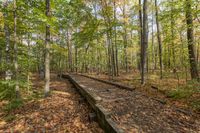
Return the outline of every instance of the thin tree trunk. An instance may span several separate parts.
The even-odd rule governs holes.
[[[0,77],[2,76],[2,72],[3,68],[2,70],[3,64],[3,51],[1,45],[0,48]]]
[[[141,50],[142,48],[141,53],[142,57],[141,58],[142,69],[141,80],[141,84],[145,84],[145,65],[146,55],[146,51],[148,43],[148,23],[147,8],[147,0],[144,0],[143,7],[143,30],[142,34],[143,32],[142,39],[142,43]]]
[[[157,33],[157,37],[159,48],[159,56],[160,70],[160,79],[164,78],[163,77],[162,70],[163,72],[162,59],[162,45],[160,31],[160,27],[158,17],[158,11],[157,0],[155,0],[156,15],[156,19]]]
[[[97,74],[101,73],[100,72],[100,50],[98,46],[97,51]],[[95,14],[95,18],[98,19],[97,14],[98,16],[97,11],[97,4],[96,2],[94,6]],[[99,46],[100,45],[98,37],[98,34],[97,36],[96,42]]]
[[[174,1],[172,0],[171,3],[172,1],[171,6],[171,38],[172,52],[173,67],[173,72],[176,76],[176,65],[175,50],[175,42],[174,44],[175,35],[174,30],[175,22],[173,12],[174,14],[174,6],[173,8]]]
[[[188,48],[189,57],[190,65],[191,78],[200,81],[198,73],[196,61],[194,51],[194,43],[193,28],[193,22],[192,11],[191,2],[192,4],[191,0],[186,0],[186,16],[187,32]]]
[[[197,57],[196,61],[197,59],[197,64],[199,64],[199,60],[200,52],[200,43],[198,41],[197,52]]]
[[[124,0],[123,5],[123,11],[124,25],[124,33],[123,37],[124,43],[124,61],[126,73],[128,72],[128,65],[127,50],[127,35],[126,20],[126,7],[125,0]]]
[[[27,75],[28,89],[29,92],[30,88],[30,51],[31,53],[30,48],[30,33],[28,33],[28,39],[27,37],[28,41],[27,39],[28,47],[28,54],[27,52],[28,58],[28,69]]]
[[[69,29],[67,29],[67,40],[68,54],[68,60],[69,66],[68,64],[69,72],[73,72],[72,63],[72,48],[71,44],[70,39]]]
[[[75,66],[76,64],[75,70],[77,74],[78,71],[78,49],[79,48],[75,47]]]
[[[138,59],[138,63],[140,64],[138,64],[140,72],[141,72],[141,76],[142,74],[142,61],[141,63],[142,57],[142,52],[143,38],[142,40],[143,32],[143,25],[142,20],[143,22],[142,15],[142,7],[141,0],[139,0],[139,21],[140,31],[139,29],[140,36],[139,41],[140,39],[139,43],[140,41],[139,45],[140,43],[140,54],[137,55],[140,55],[140,62]]]
[[[10,35],[9,28],[7,20],[8,18],[8,14],[6,10],[3,14],[4,18],[4,25],[5,39],[6,51],[5,49],[6,57],[6,62],[7,66],[5,74],[5,79],[7,80],[11,80],[12,74],[11,70],[10,69],[11,62],[10,55]],[[2,6],[6,9],[8,6],[8,0],[4,2],[4,6]]]
[[[115,59],[116,71],[116,75],[114,76],[118,76],[119,74],[118,60],[118,54],[117,41],[117,28],[115,25],[114,30],[114,41],[115,47],[114,45],[115,49]],[[114,21],[116,24],[116,1],[114,0]]]
[[[154,13],[153,15],[154,11],[152,9],[152,62],[153,66],[152,69],[154,73],[154,70],[155,66],[154,68],[155,61],[155,52],[154,39]],[[153,3],[153,0],[152,1]]]
[[[49,89],[50,81],[50,26],[48,23],[46,26],[46,42],[45,40],[46,45],[44,46],[46,46],[45,53],[45,97],[49,96],[50,87]],[[46,0],[46,16],[49,17],[50,17],[50,0]]]
[[[17,10],[16,1],[16,0],[13,1],[14,7],[14,60],[15,74],[15,79],[16,85],[15,83],[16,98],[19,98],[20,96],[19,86],[18,77],[18,53],[17,38],[17,30],[16,32],[17,28],[17,13],[16,8]]]

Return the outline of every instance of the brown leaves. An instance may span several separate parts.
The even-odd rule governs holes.
[[[62,133],[66,132],[75,133],[89,133],[94,131],[99,132],[103,132],[99,125],[95,122],[90,123],[87,117],[91,110],[85,102],[79,104],[78,100],[80,99],[80,95],[76,92],[74,88],[68,81],[64,80],[57,80],[57,78],[53,78],[51,82],[51,88],[57,91],[53,91],[51,96],[45,99],[40,100],[28,103],[20,109],[14,111],[13,113],[18,115],[15,121],[8,123],[3,122],[5,121],[0,121],[0,132],[5,132],[5,131],[9,132],[11,128],[15,132],[42,132],[55,133],[53,132]],[[38,79],[35,79],[34,81],[38,88],[42,88],[43,84],[39,81],[40,83],[38,87]]]

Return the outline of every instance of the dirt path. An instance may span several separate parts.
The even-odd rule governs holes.
[[[166,104],[163,104],[155,100],[150,98],[142,93],[137,91],[138,90],[133,91],[129,91],[118,88],[114,86],[110,85],[88,78],[78,75],[72,75],[73,79],[77,80],[77,83],[85,87],[89,93],[93,93],[97,96],[101,97],[102,101],[97,104],[101,104],[105,109],[111,113],[111,119],[117,123],[118,127],[122,129],[128,133],[140,132],[151,133],[190,133],[200,133],[200,120],[199,115],[192,112],[183,112],[175,107],[170,106]]]
[[[7,123],[3,121],[0,122],[0,133],[10,132],[19,133],[23,132],[28,133],[36,132],[39,133],[43,132],[50,133],[63,133],[67,132],[74,133],[102,133],[102,130],[96,122],[89,122],[88,118],[88,114],[93,111],[89,107],[87,103],[83,102],[79,103],[81,96],[76,92],[74,88],[69,81],[65,80],[58,80],[57,78],[53,78],[51,82],[51,89],[54,90],[51,96],[46,99],[42,99],[38,101],[33,101],[25,105],[21,108],[13,112],[17,117],[17,119],[10,123]],[[42,87],[43,83],[37,81],[34,86],[38,88],[38,87]]]

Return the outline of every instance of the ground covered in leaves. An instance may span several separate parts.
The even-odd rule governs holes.
[[[102,100],[98,101],[98,105],[100,105],[106,110],[108,114],[110,114],[111,118],[116,124],[118,128],[123,129],[127,133],[136,133],[140,132],[153,133],[157,133],[161,132],[166,133],[200,133],[200,116],[192,111],[188,110],[184,110],[175,106],[163,103],[157,99],[149,97],[149,96],[142,92],[137,90],[137,89],[132,91],[123,89],[115,86],[111,85],[92,79],[79,75],[70,75],[79,85],[84,87],[83,89],[89,93],[93,97],[97,97]]]
[[[45,99],[41,98],[37,100],[33,100],[25,104],[20,108],[10,112],[10,115],[14,115],[16,118],[12,121],[8,121],[10,122],[5,121],[3,117],[4,115],[1,109],[0,124],[0,132],[4,133],[7,132],[21,133],[22,132],[35,132],[62,133],[66,132],[75,133],[91,133],[96,132],[101,133],[103,131],[96,122],[90,122],[88,118],[88,114],[93,111],[92,110],[86,102],[80,102],[81,97],[76,91],[74,87],[66,80],[60,80],[54,76],[51,82],[51,87],[52,91],[51,96]],[[43,88],[43,82],[38,80],[39,79],[34,79],[34,85],[35,89],[39,89],[35,92]]]
[[[160,79],[159,74],[157,71],[151,72],[148,73],[146,77],[146,83],[145,85],[141,85],[141,81],[140,74],[138,71],[130,71],[129,73],[121,72],[120,75],[112,78],[105,74],[101,74],[91,73],[86,75],[106,80],[111,80],[115,82],[121,83],[135,88],[141,92],[151,97],[159,99],[163,101],[163,102],[167,102],[167,104],[174,105],[178,107],[183,108],[187,110],[192,110],[200,114],[200,83],[192,81],[189,77],[187,78],[186,79],[183,75],[182,77],[180,73],[178,79],[177,76],[172,73],[167,72],[162,75],[164,75],[162,80]]]

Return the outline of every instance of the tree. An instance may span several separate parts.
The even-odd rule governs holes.
[[[145,84],[145,76],[144,78],[145,74],[145,68],[146,60],[145,62],[146,58],[146,51],[148,43],[148,23],[147,8],[147,0],[144,0],[143,5],[143,22],[142,31],[143,29],[142,34],[142,38],[141,53],[141,72],[142,70],[141,75],[141,83],[144,84]]]
[[[46,24],[46,36],[45,45],[46,43],[45,47],[46,45],[45,52],[45,96],[46,98],[49,94],[50,88],[49,90],[50,80],[50,25],[48,24]],[[50,18],[51,13],[50,10],[50,0],[46,0],[46,14],[47,18]]]
[[[16,4],[16,0],[13,0],[13,5],[14,3],[13,7],[14,5],[14,62],[15,70],[15,74],[16,86],[15,84],[16,97],[19,98],[20,96],[19,88],[18,75],[18,53],[17,38],[17,9],[16,11],[17,7]]]
[[[4,21],[4,26],[5,38],[5,42],[6,48],[5,46],[6,50],[5,48],[6,54],[6,60],[7,66],[5,76],[6,74],[5,78],[6,80],[10,80],[11,78],[12,73],[10,69],[11,64],[10,53],[10,48],[11,50],[10,45],[10,35],[8,21],[8,8],[7,10],[8,6],[8,0],[7,0],[3,3],[4,13],[3,11]]]
[[[73,66],[72,57],[72,48],[70,36],[71,36],[68,28],[67,31],[67,40],[68,54],[68,62],[69,66],[68,64],[69,72],[73,72],[73,67],[72,64]]]
[[[156,19],[157,33],[157,37],[159,48],[159,57],[160,71],[160,79],[164,78],[163,77],[162,70],[163,72],[162,59],[162,45],[160,32],[160,28],[158,16],[158,9],[157,0],[155,0],[156,15]]]
[[[188,47],[189,58],[190,64],[190,68],[191,78],[200,81],[198,73],[196,61],[194,51],[194,45],[193,47],[194,43],[193,28],[193,23],[192,10],[191,5],[192,1],[190,0],[186,0],[185,3],[186,1],[185,5],[186,5],[185,9],[186,15],[187,33]]]

